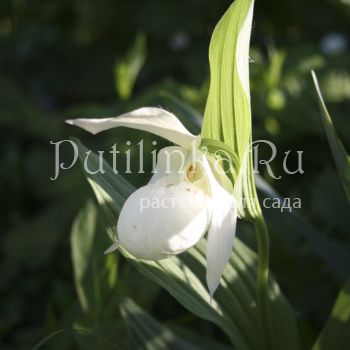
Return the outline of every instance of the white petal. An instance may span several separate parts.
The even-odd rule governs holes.
[[[209,162],[205,159],[203,163],[205,167],[210,184],[212,195],[213,210],[208,233],[207,248],[206,252],[207,262],[207,272],[206,276],[208,287],[212,297],[219,284],[221,276],[228,261],[231,255],[236,228],[237,212],[237,204],[235,199],[232,194],[226,191],[217,181],[209,165]]]
[[[186,175],[185,172],[186,166],[188,162],[189,151],[181,147],[177,146],[169,146],[171,147],[166,147],[160,150],[157,156],[157,163],[154,174],[149,182],[150,184],[155,182],[161,178],[164,178],[166,175],[166,180],[172,182],[173,181],[179,182],[184,180]]]
[[[153,260],[159,260],[183,252],[196,244],[206,232],[210,220],[211,208],[211,199],[206,193],[193,184],[183,181],[177,184],[166,183],[161,179],[154,183],[140,188],[128,198],[120,214],[117,226],[118,236],[120,244],[133,255],[139,258]]]
[[[94,134],[116,127],[127,127],[145,131],[158,135],[174,143],[189,149],[194,141],[196,145],[200,142],[199,137],[192,134],[187,130],[175,115],[163,109],[151,107],[144,107],[116,117],[96,119],[73,119],[65,121],[69,124],[78,126]]]

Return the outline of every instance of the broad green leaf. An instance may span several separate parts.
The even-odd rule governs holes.
[[[185,253],[171,258],[158,261],[146,261],[135,258],[121,247],[120,251],[136,268],[165,289],[190,311],[200,317],[215,323],[228,335],[234,345],[239,349],[264,349],[264,339],[260,325],[259,313],[256,300],[256,271],[257,255],[238,239],[235,240],[234,250],[214,299],[212,301],[206,286],[205,277],[206,264],[205,251],[206,240],[204,238],[198,245]],[[105,161],[104,166],[106,174],[87,175],[106,220],[106,225],[110,233],[115,226],[119,212],[127,196],[132,193],[133,188],[117,174],[113,174],[109,165]],[[295,350],[299,348],[295,320],[289,305],[281,293],[276,283],[271,278],[270,289],[270,294],[275,347],[276,349]],[[98,157],[93,152],[88,159],[88,165],[90,169],[98,165]],[[83,160],[87,150],[82,144],[76,141],[80,151],[81,160]]]
[[[251,114],[249,72],[249,48],[254,2],[253,0],[235,0],[217,25],[212,36],[209,51],[210,73],[210,87],[204,115],[203,125],[201,134],[203,138],[214,139],[226,143],[238,157],[242,174],[238,188],[239,202],[244,198],[247,204],[240,216],[255,218],[259,216],[260,212],[257,206],[254,180],[252,173],[252,156],[250,148],[251,138]]]
[[[328,111],[323,98],[318,82],[316,75],[314,71],[312,71],[312,75],[315,86],[318,96],[322,114],[323,118],[322,118],[328,140],[337,168],[340,178],[348,199],[350,203],[350,157],[347,153],[341,141],[338,136],[333,124],[332,119]]]
[[[229,347],[209,338],[202,334],[198,335],[178,328],[174,330],[162,324],[155,319],[132,301],[131,299],[127,298],[120,303],[121,314],[128,332],[130,340],[130,344],[133,349],[137,349],[158,350],[163,349],[186,350],[209,350],[213,349],[218,350],[226,350],[230,349]]]
[[[235,0],[226,12],[216,27],[212,36],[209,52],[210,70],[210,88],[206,106],[202,132],[203,137],[212,138],[225,142],[229,146],[237,153],[241,160],[249,143],[251,132],[251,118],[250,103],[249,80],[249,46],[253,9],[254,1],[250,0]]]
[[[120,304],[121,314],[128,332],[130,343],[130,348],[140,350],[165,350],[169,349],[178,350],[200,350],[201,348],[177,336],[168,328],[157,321],[138,306],[130,299],[124,299]]]
[[[335,349],[340,350],[348,350],[350,345],[350,281],[348,281],[343,288],[340,293],[336,301],[330,316],[324,328],[318,338],[312,349],[313,350],[331,350]]]
[[[103,232],[98,232],[97,228],[98,219],[97,210],[93,203],[88,202],[85,208],[83,208],[75,220],[73,224],[71,235],[71,250],[75,284],[79,299],[80,304],[83,311],[93,316],[98,317],[101,307],[105,303],[106,298],[110,297],[116,284],[117,272],[117,255],[104,256],[103,253],[105,246],[109,241]]]
[[[115,82],[116,87],[118,94],[121,99],[127,99],[131,96],[134,85],[137,77],[145,62],[146,58],[146,38],[144,34],[140,33],[137,36],[133,45],[127,53],[125,57],[119,61],[117,61],[114,68]]]

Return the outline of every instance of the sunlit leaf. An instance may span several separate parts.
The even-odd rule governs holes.
[[[345,149],[341,141],[338,136],[333,124],[332,119],[328,111],[323,98],[318,82],[316,75],[314,71],[312,71],[312,75],[315,86],[319,99],[319,101],[323,118],[322,118],[325,129],[330,147],[337,167],[340,178],[348,199],[350,203],[350,158]]]
[[[238,202],[243,198],[248,202],[239,215],[255,218],[260,214],[255,210],[256,198],[254,180],[252,173],[252,155],[249,149],[251,141],[251,114],[249,72],[249,47],[254,4],[254,0],[235,0],[223,16],[217,25],[212,36],[209,52],[210,70],[210,85],[201,134],[203,138],[214,139],[226,143],[238,157],[243,176],[240,181]]]
[[[84,311],[96,316],[100,311],[101,307],[105,302],[115,288],[117,275],[117,255],[104,256],[103,252],[108,241],[107,237],[99,232],[97,223],[98,219],[97,210],[93,203],[88,202],[85,208],[83,208],[75,220],[73,224],[71,235],[71,239],[72,259],[75,283],[81,307]]]
[[[144,34],[140,33],[137,36],[133,45],[129,50],[124,58],[116,62],[114,70],[115,79],[115,83],[118,94],[121,99],[127,99],[131,96],[134,85],[139,73],[143,66],[145,62],[146,58],[146,38]]]
[[[250,94],[249,89],[249,44],[251,28],[253,8],[253,1],[249,0],[236,0],[225,13],[216,27],[211,40],[209,52],[210,70],[210,88],[206,106],[202,132],[203,137],[213,138],[224,142],[229,146],[242,158],[249,143],[251,128]]]
[[[350,281],[348,281],[343,288],[340,293],[336,301],[330,316],[324,328],[318,338],[312,349],[313,350],[331,350],[335,349],[340,350],[348,350],[350,342]]]
[[[130,299],[125,299],[121,302],[120,307],[121,313],[129,335],[131,348],[141,350],[164,350],[168,349],[179,350],[200,350],[200,347],[176,336],[171,330],[157,321],[138,306]]]

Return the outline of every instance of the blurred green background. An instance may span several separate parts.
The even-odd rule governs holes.
[[[71,227],[78,210],[93,196],[79,165],[63,172],[56,181],[49,180],[54,174],[54,146],[49,143],[77,136],[91,149],[107,151],[115,142],[124,150],[128,149],[125,142],[130,139],[135,146],[144,137],[146,151],[152,151],[152,136],[128,130],[112,130],[94,137],[63,123],[66,117],[115,115],[145,105],[160,106],[177,114],[193,132],[198,132],[198,118],[203,114],[209,81],[208,48],[212,30],[232,1],[189,0],[185,1],[155,0],[136,1],[90,0],[0,0],[0,193],[1,197],[0,290],[0,349],[27,349],[55,330],[80,325],[92,330],[91,334],[60,333],[46,347],[52,349],[97,349],[102,336],[128,349],[128,337],[117,305],[121,297],[129,296],[155,318],[180,333],[188,331],[227,343],[227,339],[216,327],[190,314],[171,297],[119,258],[103,258],[103,252],[110,244],[98,218],[91,224],[105,241],[96,245],[95,254],[119,271],[112,270],[111,288],[88,313],[78,302],[71,256]],[[290,222],[288,214],[266,210],[272,245],[271,269],[297,314],[303,348],[308,348],[322,327],[350,267],[343,264],[349,261],[350,246],[348,217],[350,209],[340,184],[324,132],[310,74],[311,68],[316,70],[337,130],[348,150],[350,146],[350,0],[264,1],[256,1],[251,54],[251,78],[254,139],[268,139],[278,146],[278,156],[272,165],[277,174],[282,174],[282,179],[273,181],[262,167],[262,175],[282,196],[302,198],[301,225]],[[284,151],[304,151],[303,175],[283,175],[281,171]],[[254,248],[255,242],[250,226],[240,222],[238,235]],[[146,183],[150,176],[128,175],[128,180],[138,186]],[[61,148],[62,160],[72,160],[72,149],[67,145]],[[92,269],[90,282],[105,272]],[[296,169],[296,159],[290,156],[290,169]],[[125,161],[119,156],[119,171],[123,172]],[[134,165],[137,170],[137,149],[133,147]],[[269,156],[269,150],[261,146],[261,156]],[[168,144],[157,139],[159,147]],[[150,157],[144,166],[150,170]]]

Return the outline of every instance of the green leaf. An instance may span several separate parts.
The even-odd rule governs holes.
[[[139,307],[130,299],[124,299],[120,304],[121,314],[127,329],[129,335],[131,348],[141,350],[165,350],[169,349],[178,350],[200,350],[201,348],[177,336],[168,328],[161,324]]]
[[[348,199],[350,203],[350,158],[345,149],[341,141],[338,136],[333,124],[332,119],[328,111],[323,98],[318,82],[316,75],[314,71],[312,71],[312,75],[315,86],[318,96],[322,114],[323,118],[322,118],[328,140],[337,168],[340,178]]]
[[[313,350],[331,350],[335,349],[340,350],[345,350],[349,349],[350,339],[350,281],[348,281],[343,288],[340,293],[337,299],[330,316],[324,328],[318,338],[312,349]]]
[[[212,139],[224,142],[238,157],[242,175],[238,177],[237,188],[238,202],[244,200],[247,204],[240,213],[241,217],[256,219],[262,215],[257,203],[252,164],[252,153],[250,147],[252,130],[251,121],[250,87],[249,80],[249,46],[254,4],[254,0],[235,0],[216,26],[211,41],[209,51],[210,73],[210,87],[205,110],[201,137],[208,139]]]
[[[211,40],[209,52],[210,70],[210,88],[206,106],[202,132],[202,137],[212,138],[224,142],[234,150],[242,160],[249,142],[251,133],[251,116],[249,82],[249,44],[251,28],[253,5],[255,1],[249,0],[236,0],[230,7],[221,19],[215,29]]]
[[[83,311],[93,316],[98,317],[103,303],[113,292],[115,288],[117,275],[117,255],[104,256],[104,251],[109,242],[106,236],[98,232],[98,220],[97,209],[93,203],[88,202],[84,208],[80,211],[73,224],[71,235],[71,250],[75,284],[79,299],[80,304]]]
[[[206,239],[202,239],[199,244],[185,253],[171,258],[158,261],[146,261],[135,258],[121,247],[120,251],[136,268],[165,289],[190,311],[200,317],[215,323],[228,335],[234,345],[239,349],[264,349],[264,342],[256,299],[256,270],[257,258],[256,254],[237,238],[235,242],[233,254],[221,280],[221,284],[216,293],[215,299],[211,300],[206,285],[205,278],[206,262],[205,253]],[[134,188],[117,174],[113,174],[111,167],[105,161],[104,166],[105,174],[87,175],[106,219],[106,226],[109,231],[114,227],[119,213],[125,200],[132,192]],[[271,279],[269,292],[276,348],[288,350],[295,350],[299,348],[295,320],[289,305],[281,293],[276,283]],[[98,156],[92,152],[88,159],[88,167],[91,169],[98,164]],[[76,141],[80,151],[80,157],[83,162],[87,150],[82,144]]]
[[[51,333],[41,340],[33,347],[32,346],[31,350],[37,350],[41,349],[55,338],[64,333],[71,333],[75,335],[82,336],[87,336],[92,338],[95,340],[99,341],[99,346],[104,346],[104,349],[111,349],[120,350],[120,348],[111,342],[106,338],[99,335],[89,329],[79,328],[74,328],[70,329],[60,329],[55,331]]]
[[[127,53],[125,57],[119,61],[117,61],[114,68],[115,82],[116,87],[118,94],[121,99],[127,99],[131,96],[132,92],[136,79],[144,64],[146,59],[146,37],[143,33],[139,33],[137,36],[133,45]]]
[[[342,277],[349,277],[350,256],[348,252],[341,246],[327,237],[324,233],[320,231],[301,216],[299,212],[295,210],[281,212],[280,208],[267,208],[264,212],[268,225],[277,232],[279,232],[286,240],[289,239],[292,243],[299,237],[303,237],[311,248],[314,254],[320,257]],[[282,203],[283,199],[259,174],[256,178],[256,184],[259,191],[263,196],[262,199],[266,198],[279,199]]]

